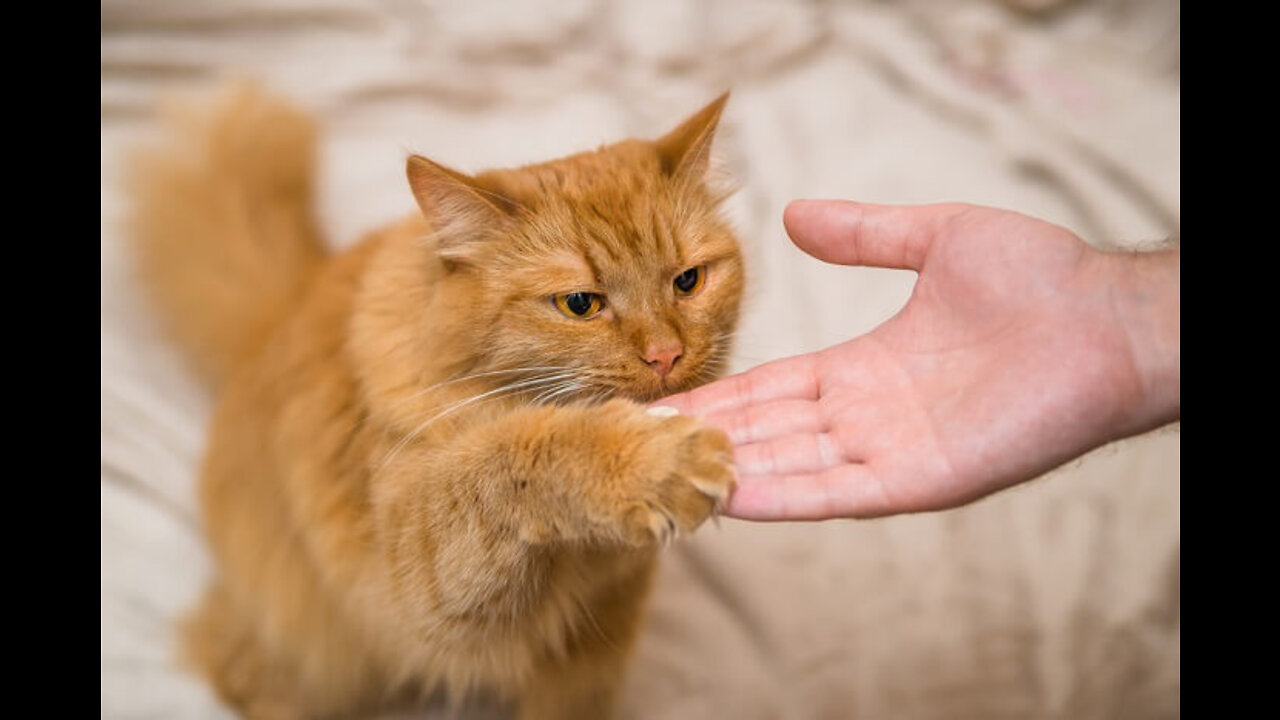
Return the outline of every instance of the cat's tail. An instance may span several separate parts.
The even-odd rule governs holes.
[[[326,254],[312,210],[316,139],[315,125],[306,115],[247,83],[228,88],[205,106],[175,105],[169,109],[168,125],[173,137],[136,155],[128,180],[133,202],[131,228],[141,279],[172,336],[178,341],[199,372],[216,383],[227,375],[240,357],[253,350],[297,298],[305,282]]]

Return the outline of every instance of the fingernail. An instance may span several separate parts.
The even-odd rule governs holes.
[[[646,414],[651,416],[663,418],[678,416],[681,413],[675,407],[658,405],[650,407],[646,410]]]

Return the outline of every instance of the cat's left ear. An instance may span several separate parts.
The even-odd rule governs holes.
[[[729,97],[728,91],[691,116],[673,130],[654,142],[662,162],[663,170],[672,177],[688,177],[701,180],[706,174],[709,164],[712,141],[724,107]]]

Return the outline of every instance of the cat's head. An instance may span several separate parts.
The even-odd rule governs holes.
[[[709,151],[727,93],[657,140],[628,140],[550,162],[469,176],[415,155],[408,160],[407,177],[431,230],[423,247],[435,254],[449,311],[466,313],[474,361],[467,371],[478,372],[530,368],[530,375],[570,377],[574,382],[547,383],[544,398],[559,388],[567,396],[625,396],[646,401],[708,381],[723,370],[738,315],[743,286],[743,263],[736,237],[719,214],[723,195],[707,183]]]

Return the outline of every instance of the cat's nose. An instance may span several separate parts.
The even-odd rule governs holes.
[[[661,378],[665,378],[682,355],[683,347],[677,342],[651,345],[647,348],[643,358],[647,364],[657,372]]]

